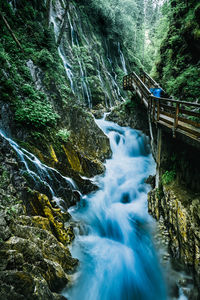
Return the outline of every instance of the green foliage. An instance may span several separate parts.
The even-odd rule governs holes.
[[[65,128],[64,129],[60,129],[56,135],[58,137],[64,142],[67,142],[69,139],[71,133],[70,132],[70,131]]]
[[[124,106],[127,111],[128,109],[128,111],[133,113],[135,110],[138,104],[137,105],[136,99],[136,97],[134,100],[130,99],[128,99],[123,103],[123,107]]]
[[[159,49],[162,42],[165,37],[166,37],[169,26],[170,5],[168,1],[163,1],[163,3],[159,5],[160,4],[154,4],[152,0],[147,0],[145,8],[145,16],[146,14],[145,23],[145,31],[144,54],[144,65],[146,70],[153,75],[155,75],[155,67],[154,69],[155,62],[159,60]]]
[[[2,173],[0,177],[0,188],[4,189],[9,183],[9,175],[8,171],[3,169]]]
[[[176,1],[176,5],[170,6],[170,20],[169,29],[161,45],[159,61],[156,72],[159,80],[168,93],[179,99],[187,101],[197,101],[199,98],[200,75],[199,68],[199,61],[198,48],[197,44],[200,43],[200,24],[196,17],[196,16],[200,10],[198,1],[187,1],[182,0]]]
[[[32,101],[28,99],[24,101],[18,101],[15,107],[15,119],[19,122],[24,123],[27,125],[31,125],[37,128],[45,127],[46,126],[55,126],[59,118],[58,114],[53,111],[53,108],[51,104],[47,102],[43,102],[40,100]]]
[[[119,56],[119,52],[117,40],[120,43],[124,53],[129,51],[135,54],[135,55],[139,61],[143,60],[144,31],[144,0],[99,0],[101,1],[93,0],[78,0],[78,5],[87,13],[91,22],[93,26],[92,30],[94,31],[94,29],[99,32],[111,45],[111,49],[108,49],[110,53]],[[130,65],[134,68],[137,66],[134,61],[130,57],[129,61]],[[118,62],[121,67],[121,63],[119,60]],[[83,5],[80,6],[79,3]],[[105,45],[109,47],[109,45]]]
[[[165,172],[162,176],[162,183],[167,185],[171,183],[175,178],[176,176],[176,172],[173,170],[169,171],[165,171]]]
[[[54,63],[54,61],[53,57],[50,52],[46,49],[42,49],[38,54],[37,52],[36,58],[36,62],[37,64],[45,69],[53,67]]]

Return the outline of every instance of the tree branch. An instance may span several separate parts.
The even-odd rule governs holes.
[[[0,11],[0,15],[5,25],[12,36],[14,40],[18,46],[22,51],[24,51],[19,41],[12,30],[5,17],[3,13]]]

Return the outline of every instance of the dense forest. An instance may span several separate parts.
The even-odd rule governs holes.
[[[196,0],[0,0],[0,300],[20,299],[123,300],[199,299],[200,267],[199,263],[200,251],[199,143],[200,33],[200,2]],[[176,114],[174,123],[165,129],[150,118],[151,111],[142,104],[143,97],[133,85],[128,92],[123,89],[123,77],[134,73],[142,79],[145,71],[155,86],[163,88],[167,107],[170,98],[174,101],[165,116],[170,119],[170,109]],[[182,136],[183,126],[175,133],[176,117],[181,113],[181,121],[189,114],[187,125],[189,130],[186,136]],[[158,99],[153,109],[157,117],[163,110]],[[143,86],[144,81],[137,86],[150,95],[152,86]],[[181,112],[177,100],[188,101]],[[198,137],[194,139],[191,127],[195,126]],[[159,222],[154,223],[148,212]],[[191,109],[191,102],[197,105]]]

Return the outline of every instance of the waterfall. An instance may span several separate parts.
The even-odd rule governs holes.
[[[77,206],[70,209],[70,213],[76,222],[83,225],[80,230],[77,227],[77,235],[72,250],[72,255],[79,258],[81,265],[78,275],[77,283],[69,290],[62,293],[70,300],[108,300],[112,299],[119,300],[162,300],[166,299],[165,285],[162,274],[150,235],[152,224],[152,220],[147,211],[147,194],[149,187],[143,182],[148,175],[155,172],[155,164],[149,149],[149,145],[147,137],[140,132],[129,128],[121,127],[112,122],[102,119],[96,121],[100,128],[106,133],[109,138],[113,154],[112,158],[106,161],[106,172],[104,176],[98,176],[97,179],[100,189],[95,193],[83,197],[81,201]]]
[[[69,24],[70,26],[71,38],[72,48],[74,45],[78,45],[77,33],[72,24],[71,18],[69,12],[67,13],[68,19]]]
[[[91,93],[88,83],[86,77],[87,79],[87,75],[85,69],[83,69],[82,65],[82,61],[80,60],[78,56],[77,57],[80,68],[81,81],[83,96],[83,98],[87,101],[89,108],[92,108]]]
[[[75,93],[75,91],[73,79],[73,74],[70,63],[69,62],[63,50],[61,45],[58,46],[58,51],[59,55],[61,58],[62,59],[65,70],[70,83],[71,89],[74,95]],[[51,6],[51,17],[50,15],[51,23],[53,24],[55,36],[56,42],[60,31],[60,29],[56,21],[56,14]]]
[[[118,41],[118,51],[120,56],[121,62],[123,69],[124,73],[127,74],[128,74],[126,66],[125,59],[120,47],[120,43]]]
[[[109,94],[108,93],[105,87],[105,85],[102,78],[100,70],[100,62],[97,57],[97,71],[99,79],[101,84],[102,90],[104,92],[105,98],[105,105],[107,109],[109,107],[108,102],[108,100],[110,104],[111,103]]]
[[[58,52],[63,62],[64,67],[68,78],[69,79],[71,88],[73,93],[75,94],[74,84],[73,79],[73,74],[71,68],[71,66],[66,58],[62,52],[61,47],[58,47]]]
[[[22,174],[26,177],[32,188],[46,194],[50,197],[60,206],[68,207],[73,204],[71,190],[75,190],[77,189],[76,185],[72,179],[61,175],[58,171],[41,163],[39,159],[34,155],[21,147],[15,142],[10,138],[5,135],[3,131],[0,130],[0,136],[8,142],[13,150],[15,151],[19,159],[22,171]],[[67,202],[67,205],[64,204],[64,201]]]
[[[92,51],[92,47],[96,44],[96,37],[89,30],[89,25],[86,25],[87,35],[84,33],[84,29],[82,25],[80,14],[76,7],[70,2],[69,9],[67,13],[68,25],[70,32],[70,40],[65,40],[65,44],[62,40],[58,48],[58,52],[63,62],[67,77],[68,77],[73,94],[77,96],[82,95],[83,99],[90,109],[92,106],[92,96],[87,74],[85,63],[81,56],[76,54],[75,49],[79,49],[80,54],[82,52],[81,47],[86,47],[89,52]],[[111,72],[106,68],[103,57],[97,58],[97,60],[100,60],[103,67],[102,75],[98,66],[97,70],[97,75],[99,79],[102,89],[105,95],[105,103],[106,107],[111,107],[115,104],[115,100],[124,101],[124,99],[121,93],[118,85],[116,81],[116,75],[113,69],[112,61],[108,54],[107,54],[110,64]],[[51,9],[51,23],[53,24],[56,41],[58,38],[61,27],[61,17],[58,18],[57,16],[62,16],[64,12],[64,8],[60,5],[59,1],[55,1]],[[119,52],[124,71],[127,72],[124,57],[119,45]],[[72,68],[74,61],[79,67],[79,75],[77,70]],[[108,88],[107,81],[110,85]],[[74,80],[78,78],[78,81]]]
[[[9,4],[14,12],[16,12],[17,8],[16,7],[16,0],[9,0]]]

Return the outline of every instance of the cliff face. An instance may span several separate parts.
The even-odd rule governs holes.
[[[163,185],[163,189],[156,189],[149,193],[148,204],[149,212],[158,220],[162,218],[169,234],[170,241],[169,242],[169,248],[174,261],[180,261],[187,266],[190,271],[194,272],[196,284],[198,285],[200,280],[200,241],[199,236],[200,238],[199,219],[200,211],[199,194],[195,194],[174,182],[169,185]]]
[[[191,141],[182,140],[178,138],[174,139],[170,138],[167,133],[163,133],[162,142],[161,158],[159,164],[159,181],[156,188],[149,194],[149,212],[158,220],[162,217],[169,233],[170,239],[169,247],[173,257],[178,259],[191,269],[193,270],[197,285],[199,285],[199,249],[200,245],[199,232],[200,201],[199,188],[199,169],[200,165],[199,156],[199,151]],[[169,30],[166,37],[161,44],[160,53],[160,60],[157,66],[157,78],[166,89],[169,94],[185,101],[192,101],[199,102],[199,96],[200,76],[199,68],[200,50],[199,46],[200,36],[200,10],[199,1],[182,1],[170,0],[171,12],[169,15]]]
[[[68,248],[68,246],[73,238],[73,232],[71,227],[68,223],[70,217],[67,213],[63,213],[58,207],[50,203],[52,199],[43,194],[31,190],[21,171],[21,165],[19,159],[9,143],[4,138],[0,137],[0,230],[0,280],[0,299],[63,299],[57,293],[60,289],[64,288],[70,279],[69,275],[77,264],[77,260],[72,258]],[[69,190],[69,185],[64,187]]]
[[[0,180],[0,225],[1,229],[0,244],[1,253],[0,280],[0,299],[63,299],[58,293],[70,280],[70,274],[77,265],[77,260],[72,258],[68,248],[73,238],[73,229],[70,224],[70,216],[63,211],[80,200],[80,192],[88,193],[97,187],[82,176],[91,177],[104,171],[103,161],[112,154],[108,139],[96,124],[94,118],[89,110],[101,104],[102,109],[107,108],[122,100],[124,94],[117,85],[124,73],[125,61],[119,43],[115,43],[115,51],[109,54],[110,45],[92,26],[86,15],[76,7],[76,3],[71,2],[67,7],[65,1],[6,1],[0,0],[0,70]],[[76,185],[70,181],[67,177],[74,178]],[[62,211],[57,207],[62,206]]]
[[[200,243],[199,235],[200,231],[199,223],[200,219],[200,201],[199,178],[199,169],[200,165],[199,156],[199,150],[194,147],[188,145],[186,141],[182,141],[178,135],[175,140],[166,132],[162,131],[162,137],[160,143],[161,151],[160,156],[160,160],[158,160],[158,145],[154,145],[155,153],[155,158],[157,161],[157,186],[149,193],[148,200],[148,209],[150,214],[157,220],[162,220],[169,235],[169,243],[168,245],[174,264],[180,263],[181,266],[193,274],[196,285],[198,288],[200,280],[200,267],[199,263]],[[196,299],[198,292],[193,290],[191,295],[189,295],[189,299]],[[154,136],[154,143],[156,140],[155,129]]]
[[[0,1],[1,17],[1,33],[0,56],[1,67],[0,82],[1,90],[0,109],[1,113],[0,126],[7,134],[18,140],[21,145],[34,153],[44,162],[59,169],[64,174],[75,178],[81,182],[79,174],[91,177],[103,171],[103,166],[101,161],[110,156],[110,149],[108,139],[97,126],[88,109],[101,105],[108,108],[123,99],[123,92],[118,85],[126,69],[126,65],[120,45],[117,41],[113,44],[105,39],[100,30],[93,27],[84,11],[79,9],[74,1],[70,1],[68,6],[64,1],[20,1]],[[6,22],[10,25],[11,31],[9,31]]]

